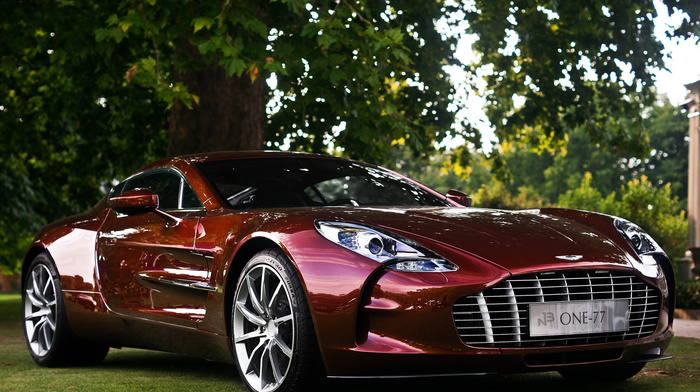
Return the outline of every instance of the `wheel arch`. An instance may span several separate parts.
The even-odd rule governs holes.
[[[21,270],[21,292],[24,292],[25,288],[26,277],[28,272],[29,267],[33,260],[40,254],[45,253],[56,269],[56,264],[49,252],[46,248],[38,244],[34,244],[27,252],[24,257]]]
[[[321,367],[325,370],[325,355],[321,351],[319,346],[320,338],[319,331],[317,327],[317,316],[314,310],[314,304],[309,295],[303,275],[301,274],[300,267],[290,251],[277,237],[271,236],[261,232],[256,232],[248,237],[237,249],[232,257],[228,267],[223,285],[224,289],[223,293],[225,310],[224,317],[226,325],[226,334],[230,337],[232,333],[231,327],[232,317],[232,308],[236,290],[236,285],[241,274],[248,261],[256,254],[265,250],[278,250],[282,253],[290,260],[292,268],[296,273],[303,290],[304,295],[311,315],[311,321],[316,342],[316,347],[321,363]]]
[[[227,272],[224,284],[225,322],[227,335],[231,336],[231,314],[230,310],[232,306],[236,288],[235,287],[239,277],[246,263],[256,254],[261,251],[269,249],[279,249],[285,251],[278,243],[266,237],[260,236],[250,238],[243,244],[239,248],[233,256]],[[285,252],[288,258],[290,256]]]

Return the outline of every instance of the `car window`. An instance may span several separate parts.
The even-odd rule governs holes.
[[[367,205],[412,205],[417,202],[416,198],[421,198],[420,192],[412,187],[396,182],[388,181],[384,178],[371,176],[346,176],[328,180],[309,186],[305,191],[306,194],[315,195],[330,204]]]
[[[366,165],[357,162],[327,159],[301,158],[263,158],[259,159],[235,159],[219,161],[201,162],[196,165],[217,191],[233,208],[269,208],[342,205],[349,206],[444,206],[449,205],[444,199],[419,186],[393,173],[374,166]]]
[[[116,186],[112,192],[112,196],[134,189],[147,189],[157,194],[159,198],[159,208],[162,210],[173,210],[202,208],[201,202],[189,183],[178,173],[172,170],[156,170],[144,173],[128,179]]]
[[[183,184],[182,203],[181,208],[186,209],[195,208],[199,208],[203,207],[198,197],[190,185],[185,181]]]

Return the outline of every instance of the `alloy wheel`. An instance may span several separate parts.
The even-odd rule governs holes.
[[[25,294],[24,313],[26,332],[30,348],[36,355],[41,357],[46,355],[52,347],[56,328],[57,302],[56,294],[57,294],[54,280],[49,269],[44,264],[38,264],[31,270],[29,278],[26,285]]]
[[[247,383],[257,391],[274,391],[281,386],[289,372],[294,350],[295,332],[294,322],[295,314],[290,302],[289,287],[275,269],[266,264],[258,264],[246,272],[239,282],[233,310],[233,343],[239,365]]]

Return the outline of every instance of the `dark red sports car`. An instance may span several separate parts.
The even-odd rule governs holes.
[[[36,362],[47,367],[92,363],[102,360],[110,347],[126,346],[170,351],[236,364],[247,387],[254,391],[304,390],[320,377],[364,377],[442,375],[556,370],[568,378],[626,379],[640,371],[646,362],[661,359],[672,337],[674,285],[671,262],[650,236],[631,222],[597,213],[559,209],[509,211],[469,208],[469,197],[452,190],[446,197],[394,172],[358,162],[310,154],[248,152],[185,156],[153,163],[120,183],[90,211],[49,225],[40,232],[27,254],[23,269],[24,314],[27,343]]]

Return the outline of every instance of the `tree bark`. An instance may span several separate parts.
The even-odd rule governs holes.
[[[196,153],[229,150],[259,150],[263,148],[265,119],[266,115],[264,97],[265,91],[264,78],[259,77],[253,82],[248,74],[244,74],[240,77],[227,77],[224,66],[209,65],[190,71],[175,71],[174,77],[175,82],[182,82],[188,87],[189,92],[199,97],[199,104],[190,109],[180,101],[175,101],[171,109],[171,118],[169,130],[168,157]],[[194,58],[200,57],[196,48],[188,44],[182,50]]]

